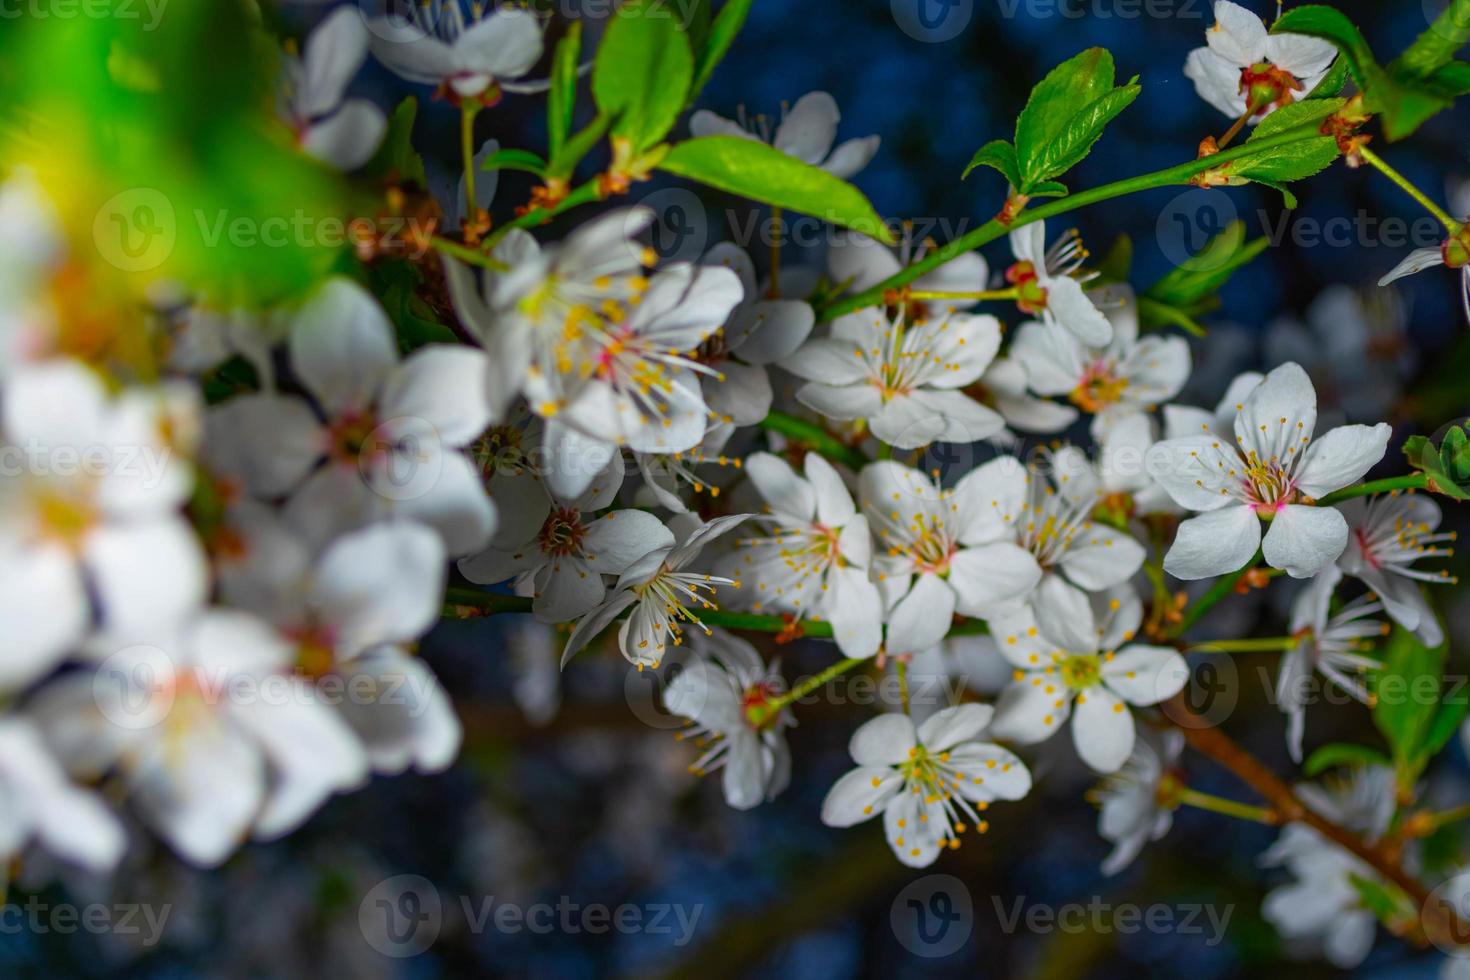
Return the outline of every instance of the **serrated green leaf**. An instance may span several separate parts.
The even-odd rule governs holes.
[[[888,243],[895,241],[866,198],[855,187],[827,172],[756,141],[733,136],[704,136],[673,145],[658,168],[712,187],[850,228]]]
[[[1242,157],[1225,166],[1231,175],[1275,186],[1310,177],[1330,166],[1341,153],[1335,137],[1323,136],[1265,148],[1258,154]]]
[[[982,165],[999,171],[1013,186],[1020,186],[1020,175],[1017,167],[1015,148],[1007,140],[993,140],[977,150],[960,176],[962,180],[966,179],[973,170]]]
[[[1332,743],[1319,748],[1308,757],[1303,767],[1304,774],[1308,777],[1316,777],[1328,769],[1342,765],[1389,765],[1389,760],[1379,750],[1363,745],[1344,743]]]
[[[555,158],[571,132],[576,99],[577,73],[581,49],[582,21],[572,21],[565,36],[557,44],[553,57],[547,106],[548,158]]]
[[[1032,89],[1025,107],[1016,122],[1015,146],[1019,170],[1024,181],[1040,172],[1027,165],[1057,137],[1073,117],[1113,89],[1114,67],[1111,55],[1105,48],[1088,48],[1054,68]],[[1033,178],[1042,179],[1052,173]]]
[[[545,176],[547,164],[540,156],[531,151],[512,148],[502,148],[484,158],[481,164],[481,170],[517,170],[532,173],[538,176]]]
[[[1245,143],[1249,144],[1297,127],[1322,120],[1338,111],[1347,103],[1343,98],[1321,98],[1290,103],[1275,110],[1265,117],[1251,133]]]
[[[1018,158],[1023,181],[1020,192],[1035,195],[1034,188],[1048,179],[1065,173],[1083,160],[1100,137],[1107,124],[1135,100],[1141,90],[1135,78],[1126,85],[1110,90],[1071,116],[1050,140],[1036,148],[1026,156]]]
[[[701,47],[697,47],[697,66],[687,101],[692,102],[703,89],[715,69],[724,58],[747,19],[753,0],[727,0],[713,20],[706,43]]]
[[[676,13],[661,0],[629,0],[618,9],[607,26],[593,66],[592,89],[599,111],[616,119],[610,135],[630,141],[635,155],[657,144],[669,132],[685,104],[694,74],[694,61],[688,38],[679,25]]]

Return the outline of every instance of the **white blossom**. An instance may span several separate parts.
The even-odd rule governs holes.
[[[1260,547],[1268,564],[1298,578],[1309,577],[1340,556],[1347,543],[1348,527],[1339,510],[1312,505],[1316,499],[1355,482],[1383,457],[1392,431],[1388,424],[1340,426],[1313,440],[1316,423],[1316,394],[1302,367],[1289,362],[1275,369],[1238,404],[1233,424],[1235,446],[1223,435],[1214,432],[1160,442],[1149,452],[1148,471],[1181,507],[1199,513],[1182,524],[1164,563],[1166,572],[1183,579],[1200,579],[1228,573],[1243,567]],[[1260,524],[1263,519],[1270,524],[1263,540]]]
[[[1029,607],[991,623],[997,648],[1016,669],[1012,684],[1005,690],[997,708],[993,730],[998,736],[1032,744],[1050,738],[1070,716],[1073,742],[1081,759],[1100,773],[1116,772],[1133,753],[1136,725],[1127,705],[1146,706],[1156,704],[1178,693],[1189,679],[1189,669],[1176,649],[1131,642],[1142,619],[1142,607],[1136,595],[1127,587],[1090,598],[1078,592],[1065,593],[1052,614],[1040,619]]]
[[[690,132],[695,137],[717,135],[733,136],[769,143],[779,150],[843,179],[850,178],[864,168],[878,150],[880,139],[877,135],[847,140],[833,148],[840,115],[835,99],[825,91],[814,91],[803,96],[785,112],[772,131],[768,117],[747,118],[742,110],[738,121],[725,118],[707,110],[696,111],[690,118]]]
[[[1190,51],[1183,74],[1193,81],[1199,96],[1226,115],[1236,119],[1252,109],[1251,121],[1257,122],[1270,112],[1311,92],[1325,75],[1337,53],[1335,46],[1324,39],[1291,33],[1270,34],[1260,17],[1230,0],[1217,0],[1214,6],[1215,23],[1206,30],[1207,46]]]
[[[1031,790],[1031,775],[1023,763],[1007,749],[979,739],[986,734],[993,713],[990,707],[969,703],[939,711],[916,728],[912,720],[903,714],[883,714],[868,721],[853,734],[848,748],[857,767],[836,781],[823,802],[821,816],[827,826],[849,827],[882,813],[886,838],[897,859],[908,867],[926,867],[934,862],[943,848],[958,848],[961,834],[972,827],[981,834],[988,830],[988,822],[981,815],[994,800],[1018,800]]]

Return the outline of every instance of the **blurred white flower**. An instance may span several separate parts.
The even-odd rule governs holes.
[[[745,460],[744,472],[766,503],[768,516],[753,518],[747,526],[769,530],[737,541],[742,594],[752,596],[751,608],[759,613],[769,608],[826,620],[832,625],[837,646],[848,657],[869,657],[877,653],[882,640],[882,603],[878,589],[869,579],[871,539],[867,518],[859,513],[844,482],[833,466],[815,452],[805,455],[803,479],[783,458],[758,452]]]
[[[278,100],[278,112],[291,128],[300,148],[309,155],[344,170],[352,170],[366,163],[379,146],[388,125],[382,111],[367,99],[344,99],[346,89],[368,54],[368,32],[360,11],[352,7],[340,7],[327,17],[308,35],[302,56],[284,55],[283,87]]]
[[[746,251],[731,243],[720,243],[701,259],[702,264],[730,268],[740,278],[742,298],[729,315],[726,323],[704,342],[697,359],[720,373],[701,375],[705,402],[718,422],[739,426],[755,425],[770,411],[772,393],[765,366],[782,363],[796,351],[810,334],[816,317],[810,305],[801,300],[772,297],[758,286],[753,263]]]
[[[1020,325],[1009,353],[1025,367],[1029,386],[1036,394],[1051,396],[1065,395],[1077,408],[1094,416],[1092,432],[1100,438],[1119,420],[1147,411],[1177,396],[1189,374],[1191,365],[1189,347],[1183,337],[1155,335],[1139,338],[1136,300],[1125,286],[1103,307],[1113,328],[1113,338],[1106,346],[1096,347],[1080,343],[1074,334],[1043,322],[1031,321]]]
[[[468,24],[459,0],[432,0],[414,4],[410,18],[375,18],[368,23],[372,52],[384,65],[407,81],[439,86],[445,96],[453,99],[476,98],[488,105],[498,101],[502,91],[524,94],[546,90],[546,82],[516,82],[532,69],[543,53],[543,24],[536,15],[525,8],[475,4]]]
[[[1455,584],[1457,580],[1445,568],[1433,572],[1412,567],[1418,560],[1451,557],[1454,550],[1446,545],[1456,540],[1456,532],[1436,532],[1442,517],[1438,504],[1430,497],[1412,492],[1405,494],[1394,493],[1369,499],[1352,498],[1337,505],[1349,525],[1348,544],[1337,561],[1340,570],[1360,580],[1378,596],[1387,614],[1404,628],[1415,632],[1426,646],[1437,647],[1444,641],[1444,633],[1419,583]]]
[[[9,715],[0,717],[0,818],[0,858],[9,863],[20,859],[29,847],[38,847],[48,855],[100,873],[112,869],[122,857],[126,841],[121,825],[97,795],[73,785],[44,745],[40,734],[30,719]]]
[[[772,131],[767,117],[763,116],[747,119],[742,108],[739,121],[727,119],[707,110],[698,110],[690,118],[690,131],[693,136],[727,135],[769,143],[779,150],[843,179],[848,179],[864,168],[879,148],[880,139],[877,135],[847,140],[833,148],[840,115],[835,99],[825,91],[814,91],[802,96],[783,116]]]
[[[992,316],[954,312],[934,320],[907,322],[903,313],[891,319],[880,309],[870,308],[839,317],[832,325],[830,337],[811,339],[780,366],[809,382],[797,391],[798,401],[825,417],[842,421],[866,420],[875,437],[899,449],[915,449],[936,441],[969,444],[995,435],[1005,427],[1002,417],[959,390],[979,379],[994,357],[1000,345],[1000,323]]]
[[[959,847],[959,835],[971,827],[984,834],[989,823],[979,815],[995,800],[1020,800],[1032,787],[1030,772],[1014,754],[995,744],[980,741],[990,723],[993,709],[970,702],[937,712],[916,728],[911,718],[900,714],[883,714],[868,721],[853,734],[848,748],[857,767],[837,780],[823,802],[821,816],[827,826],[850,827],[882,812],[886,837],[898,861],[909,867],[926,867],[934,862],[942,849]]]
[[[619,455],[583,495],[573,499],[542,495],[542,499],[518,501],[519,506],[503,504],[499,512],[503,525],[500,542],[515,540],[513,546],[497,543],[479,554],[459,560],[459,570],[472,582],[491,585],[514,578],[517,594],[533,596],[533,614],[543,623],[561,623],[579,618],[601,603],[605,596],[603,574],[620,575],[636,560],[661,543],[673,544],[673,536],[658,517],[642,510],[616,510],[598,518],[593,515],[612,504],[623,482],[623,461]]]
[[[285,512],[288,522],[318,549],[341,533],[393,516],[421,521],[436,529],[453,556],[483,549],[495,527],[495,511],[473,464],[462,450],[480,436],[491,419],[484,391],[486,354],[462,345],[428,345],[400,362],[388,317],[368,291],[344,277],[325,282],[297,314],[288,337],[291,367],[320,410],[321,418],[303,398],[266,392],[238,396],[214,410],[226,417],[234,439],[216,452],[235,457],[226,465],[243,479],[251,492],[266,499],[291,494]]]
[[[187,432],[197,427],[197,394],[190,389],[125,389],[114,398],[90,369],[70,360],[36,362],[8,378],[3,390],[3,466],[0,470],[0,614],[6,625],[6,652],[0,659],[0,689],[24,685],[49,669],[99,621],[106,630],[129,632],[175,622],[203,601],[208,584],[204,552],[180,509],[192,491],[193,469],[183,454],[192,448]]]
[[[1132,754],[1122,768],[1108,777],[1098,794],[1100,808],[1098,833],[1115,846],[1100,868],[1106,876],[1116,874],[1132,863],[1147,843],[1163,838],[1171,828],[1176,803],[1161,799],[1160,790],[1183,750],[1184,738],[1181,732],[1172,729],[1156,735],[1146,730],[1136,742]]]
[[[211,609],[176,626],[130,635],[113,634],[92,644],[92,654],[102,662],[96,672],[65,674],[40,689],[30,706],[53,751],[74,774],[91,780],[118,769],[128,784],[134,808],[181,856],[200,866],[216,867],[252,832],[259,839],[271,839],[293,831],[333,793],[357,787],[367,776],[367,761],[357,739],[336,712],[318,699],[309,681],[292,675],[293,659],[286,639],[251,614]]]
[[[1383,663],[1369,654],[1372,644],[1364,641],[1387,634],[1388,624],[1366,618],[1384,610],[1381,602],[1368,595],[1344,604],[1335,615],[1331,614],[1332,595],[1343,574],[1337,565],[1327,565],[1298,595],[1292,605],[1290,627],[1296,644],[1283,655],[1277,681],[1276,701],[1288,718],[1287,743],[1293,761],[1301,762],[1306,706],[1314,693],[1307,688],[1314,669],[1361,703],[1370,704],[1373,700],[1361,676],[1381,668]]]
[[[778,795],[790,781],[790,753],[783,730],[795,723],[788,708],[753,723],[750,713],[783,693],[783,683],[776,666],[767,667],[751,644],[721,630],[696,638],[693,645],[700,655],[669,681],[663,695],[667,711],[690,719],[695,727],[679,734],[702,745],[705,738],[713,743],[690,768],[700,776],[722,768],[722,788],[727,804],[736,809],[747,810]]]
[[[1293,823],[1286,826],[1275,844],[1261,856],[1260,863],[1268,867],[1284,866],[1294,880],[1269,892],[1262,905],[1262,914],[1300,954],[1323,955],[1339,969],[1351,969],[1361,963],[1372,947],[1378,921],[1351,880],[1355,876],[1375,883],[1382,880],[1370,866],[1305,824]],[[1322,785],[1308,784],[1294,788],[1300,799],[1319,813],[1374,842],[1385,832],[1396,807],[1394,774],[1387,766],[1355,770],[1347,781]]]

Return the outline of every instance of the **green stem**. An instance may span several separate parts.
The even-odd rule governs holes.
[[[772,238],[770,246],[770,283],[767,294],[768,298],[775,299],[780,297],[779,277],[781,257],[783,230],[783,210],[778,206],[771,206],[771,220]]]
[[[1186,653],[1201,652],[1236,653],[1263,652],[1278,652],[1293,648],[1297,641],[1291,637],[1270,637],[1229,640],[1209,641],[1193,644],[1186,648]]]
[[[822,671],[803,680],[782,696],[749,709],[748,716],[753,724],[758,725],[765,720],[777,714],[788,706],[840,675],[862,664],[869,662],[871,658],[846,658],[831,665]]]
[[[1382,479],[1344,488],[1327,495],[1317,501],[1317,506],[1327,506],[1349,498],[1395,491],[1419,489],[1425,489],[1428,484],[1428,477],[1423,473],[1414,473],[1403,476]]]
[[[1425,815],[1428,826],[1425,835],[1449,824],[1470,818],[1470,802],[1449,809]]]
[[[464,168],[466,201],[465,219],[468,227],[474,227],[478,212],[475,190],[474,155],[473,138],[474,122],[481,106],[477,99],[466,99],[461,104],[461,147]]]
[[[908,660],[904,658],[898,658],[896,664],[896,672],[899,684],[901,704],[904,713],[908,715],[910,708],[910,703],[908,677]]]
[[[1177,637],[1185,632],[1207,612],[1233,591],[1236,585],[1263,557],[1259,548],[1255,556],[1243,567],[1238,572],[1220,579],[1198,600],[1187,607],[1182,614],[1181,620],[1173,632]]]
[[[1291,128],[1273,136],[1248,142],[1210,156],[1079,192],[1022,212],[1007,224],[993,219],[970,232],[949,242],[876,285],[839,300],[819,311],[819,320],[827,321],[845,313],[882,303],[885,292],[898,289],[959,256],[982,246],[1020,227],[1096,203],[1141,191],[1188,182],[1191,178],[1240,158],[1265,152],[1288,144],[1319,138],[1318,123],[1312,123]]]
[[[1365,161],[1378,170],[1404,191],[1444,225],[1450,235],[1455,235],[1460,229],[1460,223],[1454,220],[1415,185],[1361,142],[1357,147],[1357,152]]]
[[[431,246],[439,251],[457,258],[466,263],[479,266],[497,271],[506,271],[509,267],[504,263],[479,250],[465,246],[439,236],[433,236],[430,241]]]
[[[861,451],[846,444],[816,424],[779,412],[771,412],[758,424],[765,430],[778,433],[798,443],[811,448],[830,460],[843,463],[854,469],[860,469],[870,461]]]
[[[1280,822],[1275,812],[1267,808],[1250,805],[1188,788],[1180,790],[1179,800],[1182,804],[1237,818],[1274,826]]]
[[[912,291],[908,293],[909,298],[920,300],[961,300],[992,301],[1013,300],[1019,297],[1019,290],[1013,287],[1006,289],[983,291]]]
[[[486,240],[485,245],[487,250],[491,248],[503,238],[511,229],[535,227],[574,207],[594,202],[601,199],[597,178],[594,178],[572,190],[567,196],[550,208],[535,208],[497,227]]]

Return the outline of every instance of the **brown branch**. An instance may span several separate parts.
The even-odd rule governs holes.
[[[1165,713],[1180,729],[1190,747],[1221,765],[1254,790],[1287,822],[1298,822],[1310,827],[1363,861],[1404,892],[1419,909],[1426,939],[1463,946],[1470,938],[1470,928],[1446,902],[1431,901],[1429,891],[1419,879],[1404,869],[1399,848],[1389,841],[1371,842],[1331,820],[1304,804],[1287,783],[1223,732],[1194,711],[1181,692],[1168,703]]]

